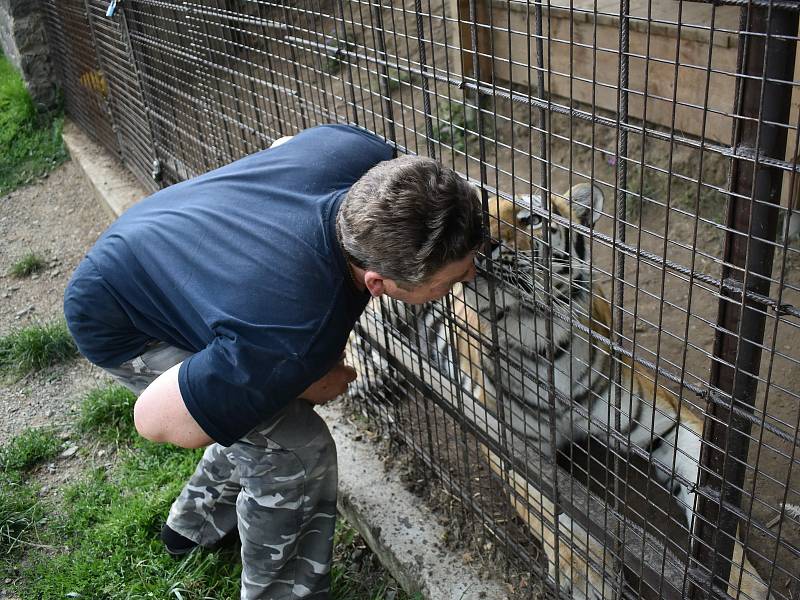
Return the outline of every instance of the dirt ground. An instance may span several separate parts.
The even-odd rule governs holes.
[[[17,190],[0,199],[0,336],[32,323],[46,323],[63,318],[62,303],[63,291],[74,269],[102,231],[110,224],[111,219],[99,206],[98,202],[77,166],[69,160],[38,183]],[[3,382],[0,388],[0,445],[29,427],[51,426],[65,430],[85,392],[106,379],[104,373],[81,358],[62,366],[12,382]],[[31,277],[17,278],[8,274],[10,267],[30,252],[44,257],[46,268]]]

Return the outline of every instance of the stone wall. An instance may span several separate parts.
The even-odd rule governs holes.
[[[51,110],[56,106],[58,99],[56,80],[52,64],[49,59],[44,16],[38,0],[0,0],[0,43],[3,52],[21,73],[31,95],[38,108],[44,111]]]

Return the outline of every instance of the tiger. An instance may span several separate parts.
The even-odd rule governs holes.
[[[562,195],[549,195],[550,220],[539,196],[520,196],[511,201],[495,197],[489,200],[491,248],[474,282],[455,288],[450,313],[441,300],[419,309],[394,304],[382,313],[403,335],[412,339],[430,364],[451,380],[458,374],[465,391],[496,418],[502,412],[504,422],[525,445],[551,457],[571,443],[584,441],[590,437],[606,443],[615,424],[607,422],[615,401],[612,389],[612,355],[607,343],[611,329],[611,305],[592,279],[586,235],[601,215],[605,197],[598,187],[581,182]],[[704,423],[669,390],[654,385],[646,370],[623,355],[619,358],[623,385],[619,427],[623,436],[649,456],[657,482],[678,500],[686,529],[691,526]],[[493,451],[481,443],[482,454],[494,472],[511,487],[510,503],[545,551],[550,576],[557,577],[561,590],[578,599],[613,599],[618,583],[601,569],[589,567],[586,558],[596,565],[612,564],[606,548],[564,512],[556,513],[554,502]],[[755,600],[773,597],[736,540],[728,592],[735,597],[738,590]],[[495,328],[504,350],[501,361],[486,343]],[[551,407],[547,383],[551,357],[555,407]],[[455,321],[454,345],[446,323]],[[578,323],[596,335],[581,333],[573,324]],[[569,543],[556,544],[556,529]],[[555,429],[555,448],[550,446],[551,429]],[[555,428],[551,428],[550,415],[555,414]],[[498,432],[487,432],[499,441]],[[556,312],[567,318],[553,318]]]
[[[491,271],[482,268],[473,283],[464,285],[454,299],[458,369],[468,377],[472,396],[492,413],[498,415],[497,399],[502,397],[504,422],[530,446],[551,457],[571,443],[593,438],[607,443],[616,423],[608,421],[615,405],[612,381],[612,355],[608,346],[612,315],[611,306],[599,286],[592,283],[587,236],[580,230],[589,231],[601,215],[605,197],[598,187],[581,182],[562,195],[550,194],[548,204],[554,218],[549,219],[540,197],[524,196],[513,202],[497,198],[490,199]],[[678,500],[687,530],[691,528],[704,421],[681,404],[677,395],[662,386],[656,387],[645,369],[623,354],[620,359],[622,390],[618,424],[622,435],[648,455],[657,481]],[[589,568],[579,555],[587,555],[597,564],[609,564],[604,548],[565,513],[555,515],[553,503],[485,446],[484,453],[494,471],[513,486],[512,504],[532,532],[541,537],[551,575],[555,575],[558,560],[561,589],[576,598],[612,599],[615,586],[595,569]],[[736,540],[728,593],[736,598],[738,590],[755,600],[773,597]],[[497,360],[490,348],[482,347],[491,337],[491,328],[507,333],[500,338],[509,360]],[[582,553],[574,553],[562,542],[555,557],[555,526],[569,539],[585,543]],[[550,405],[547,378],[551,358],[555,408]],[[597,335],[582,334],[572,323],[579,323]],[[550,447],[551,429],[555,430],[555,448]],[[552,317],[556,312],[568,316],[564,320]],[[550,415],[555,414],[555,428],[551,428]],[[470,330],[481,335],[467,335]]]

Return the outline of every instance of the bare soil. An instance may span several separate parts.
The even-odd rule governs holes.
[[[62,303],[63,291],[75,267],[111,219],[102,209],[79,169],[69,160],[38,182],[10,193],[0,199],[0,336],[34,323],[49,323],[63,318]],[[65,437],[69,436],[69,426],[85,393],[108,379],[102,371],[80,357],[67,363],[18,379],[0,380],[0,445],[7,442],[28,427],[53,427]],[[31,276],[18,278],[9,274],[10,267],[30,252],[45,258],[46,268]],[[79,461],[79,454],[70,459],[60,459],[50,469],[57,470],[64,461]]]

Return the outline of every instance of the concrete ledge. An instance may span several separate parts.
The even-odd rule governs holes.
[[[377,458],[371,443],[360,441],[359,432],[343,418],[340,406],[320,407],[319,411],[328,423],[337,445],[339,458],[339,510],[362,535],[384,565],[407,592],[421,592],[427,600],[503,600],[509,596],[500,583],[482,580],[474,569],[464,563],[459,556],[441,547],[444,530],[437,522],[432,512],[404,487],[396,470],[387,471],[383,462]],[[116,217],[148,193],[125,168],[119,160],[93,141],[74,124],[67,122],[64,128],[64,139],[73,161],[80,167],[91,184],[102,206]]]
[[[95,142],[75,124],[65,119],[63,138],[72,159],[81,169],[94,190],[101,205],[115,218],[135,203],[150,194],[123,165],[119,159]]]
[[[362,535],[383,564],[407,592],[420,592],[429,600],[501,600],[509,596],[500,583],[481,579],[476,571],[464,563],[458,555],[444,548],[441,544],[445,531],[431,511],[404,486],[396,469],[387,470],[385,464],[376,456],[374,447],[370,441],[360,441],[363,436],[343,417],[339,403],[317,409],[329,425],[338,450],[339,470],[339,511]]]

